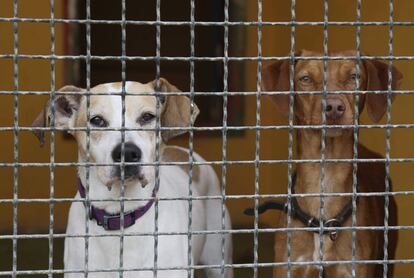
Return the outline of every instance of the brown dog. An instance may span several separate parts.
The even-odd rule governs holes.
[[[355,105],[355,95],[338,93],[337,91],[355,91],[358,77],[361,90],[388,90],[388,64],[378,61],[366,60],[360,63],[360,76],[356,75],[356,60],[329,60],[327,64],[326,81],[327,90],[326,105],[326,123],[338,125],[354,125]],[[299,60],[294,64],[294,91],[321,91],[323,87],[323,62],[319,60]],[[295,262],[312,262],[319,261],[320,244],[319,231],[293,231],[291,239],[291,250],[290,261]],[[325,159],[352,159],[354,155],[353,148],[354,141],[353,128],[326,128]],[[296,125],[322,125],[322,94],[305,94],[294,95],[294,120]],[[353,163],[331,163],[325,163],[324,193],[351,193],[353,189]],[[326,232],[323,236],[323,261],[350,261],[352,257],[352,232],[348,230],[337,230],[338,234]],[[356,232],[356,260],[384,260],[384,232],[380,230],[371,230],[363,229]],[[324,214],[322,220],[325,227],[334,226],[350,227],[352,223],[352,208],[351,197],[346,196],[336,197],[324,197]],[[357,198],[356,218],[358,227],[375,226],[384,226],[384,196],[365,196]],[[320,213],[320,197],[304,197],[294,199],[291,227],[319,227]],[[357,171],[357,192],[384,192],[386,176],[384,163],[364,163],[360,162]],[[297,140],[296,145],[297,159],[321,159],[322,129],[297,129]],[[268,91],[290,91],[290,61],[278,61],[265,68],[263,74],[263,90]],[[294,193],[320,193],[320,163],[299,163],[296,167],[296,175],[294,186]],[[366,106],[370,118],[377,123],[387,110],[387,94],[362,94],[359,99],[359,113]],[[324,277],[351,277],[352,264],[325,264],[323,268]],[[383,264],[355,264],[357,277],[382,277]],[[275,256],[276,262],[287,262],[287,232],[276,233]],[[314,265],[292,265],[291,270],[292,277],[318,277],[319,267]],[[280,113],[288,117],[290,100],[289,95],[273,95],[271,97]],[[378,159],[380,155],[358,144],[358,159]],[[389,226],[396,225],[397,214],[395,202],[391,195],[389,199]],[[389,231],[388,258],[394,258],[397,237],[397,232]],[[393,66],[392,71],[392,89],[398,89],[403,75]],[[274,277],[287,277],[287,266],[274,268]],[[356,56],[354,51],[329,53],[332,56]],[[303,50],[298,56],[322,56],[322,54]],[[287,215],[283,214],[279,223],[281,227],[287,227]],[[392,278],[392,265],[388,265],[388,273]],[[339,223],[325,223],[329,220],[339,220]],[[303,224],[308,219],[308,225]]]

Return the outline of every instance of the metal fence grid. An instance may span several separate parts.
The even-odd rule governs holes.
[[[357,0],[357,16],[355,22],[329,22],[329,0],[324,0],[324,21],[305,22],[296,20],[296,0],[291,0],[291,22],[275,22],[263,21],[263,0],[257,0],[258,10],[257,21],[229,21],[229,0],[224,0],[224,22],[201,22],[195,20],[196,0],[191,0],[191,21],[161,21],[161,0],[156,0],[156,21],[135,21],[126,19],[127,1],[122,0],[122,20],[91,20],[90,0],[86,0],[86,19],[65,19],[55,18],[55,0],[50,0],[50,18],[24,18],[19,16],[19,0],[13,0],[13,18],[1,17],[0,22],[13,22],[14,38],[14,53],[0,55],[0,59],[13,59],[14,87],[12,91],[2,90],[0,95],[14,95],[14,126],[0,127],[0,131],[14,132],[13,162],[0,162],[0,167],[13,167],[13,199],[0,199],[0,204],[13,204],[13,234],[0,235],[0,239],[13,240],[13,256],[12,269],[0,271],[0,276],[45,275],[49,277],[68,272],[92,273],[96,271],[104,272],[117,271],[121,277],[130,270],[151,270],[156,278],[157,271],[166,269],[157,267],[158,235],[188,235],[188,266],[184,268],[191,278],[193,269],[220,268],[223,278],[226,268],[252,268],[254,277],[258,277],[260,268],[287,265],[289,278],[294,265],[316,265],[319,269],[319,277],[323,277],[324,266],[336,264],[352,264],[352,277],[356,277],[356,265],[361,264],[382,264],[385,278],[389,264],[414,264],[414,259],[389,259],[387,251],[389,230],[413,230],[413,226],[388,226],[389,196],[413,195],[414,191],[389,191],[390,163],[414,162],[414,158],[401,157],[395,158],[390,157],[391,141],[391,130],[398,128],[413,128],[414,124],[395,124],[391,123],[392,94],[414,94],[412,90],[392,91],[392,75],[389,74],[388,89],[384,91],[340,91],[344,94],[356,94],[354,125],[326,125],[327,66],[328,60],[388,60],[390,74],[393,60],[414,60],[414,56],[394,56],[393,51],[393,26],[414,26],[414,22],[394,21],[394,0],[389,1],[389,21],[361,22],[361,0]],[[139,165],[154,166],[156,170],[156,187],[159,183],[159,165],[189,165],[189,186],[193,182],[193,167],[199,165],[219,165],[221,169],[221,195],[194,197],[190,186],[187,198],[155,198],[155,233],[124,233],[123,224],[118,235],[120,240],[119,265],[118,269],[88,270],[89,238],[97,236],[89,234],[88,221],[83,235],[59,234],[54,233],[55,203],[74,202],[109,201],[105,200],[91,200],[88,195],[90,185],[86,182],[86,197],[83,201],[71,198],[55,198],[55,183],[54,174],[57,167],[78,167],[130,165],[123,160],[117,164],[102,164],[89,162],[90,132],[95,129],[91,126],[66,129],[55,127],[55,105],[51,101],[51,128],[36,128],[50,133],[50,161],[46,163],[36,162],[19,162],[19,132],[32,131],[31,127],[19,126],[19,95],[49,95],[52,101],[60,94],[56,89],[55,64],[59,60],[86,60],[86,93],[89,121],[91,60],[120,60],[122,67],[122,107],[123,119],[122,128],[106,128],[105,130],[121,132],[123,149],[125,142],[125,127],[126,65],[127,61],[155,61],[157,85],[159,89],[161,61],[175,61],[188,62],[190,66],[190,91],[175,94],[191,97],[191,113],[194,109],[194,97],[198,95],[217,95],[223,97],[223,120],[221,126],[207,127],[193,126],[194,118],[188,127],[178,128],[189,132],[189,161],[174,163],[160,162],[161,131],[168,129],[160,126],[160,120],[157,116],[156,133],[156,162]],[[324,228],[323,224],[316,228],[299,228],[291,226],[291,200],[295,197],[320,197],[320,215],[324,215],[324,198],[336,196],[352,197],[353,210],[352,217],[352,227],[339,227],[338,230],[352,230],[352,259],[344,261],[328,261],[323,259]],[[195,265],[192,259],[191,237],[198,234],[228,234],[246,233],[254,236],[254,257],[252,263],[226,264],[224,258],[224,235],[222,239],[222,263],[218,265]],[[323,91],[307,92],[305,94],[322,94],[322,124],[309,126],[294,125],[294,97],[306,92],[295,92],[293,76],[295,60],[323,60]],[[128,269],[123,266],[123,245],[125,236],[147,235],[154,236],[154,268],[144,269]],[[85,259],[86,271],[54,269],[54,238],[85,237]],[[157,219],[159,202],[165,200],[188,200],[189,206],[189,233],[159,233]],[[55,162],[55,132],[62,131],[83,131],[87,133],[87,162]],[[50,55],[35,55],[21,54],[19,50],[19,24],[25,22],[50,24]],[[19,59],[38,59],[50,61],[50,91],[35,91],[19,90]],[[55,51],[55,27],[57,23],[86,25],[87,55],[57,55]],[[91,25],[98,24],[120,25],[122,29],[122,56],[100,56],[91,54]],[[41,270],[19,270],[17,266],[18,256],[17,247],[19,239],[49,239],[49,255],[48,268]],[[19,198],[19,170],[25,167],[50,167],[50,198]],[[221,199],[222,209],[222,229],[214,231],[191,231],[192,200]],[[21,234],[18,230],[18,205],[24,203],[49,203],[49,230],[47,234]],[[126,51],[126,25],[156,26],[156,56],[127,56]],[[190,26],[191,54],[187,57],[161,56],[161,30],[163,26]],[[224,28],[224,57],[200,57],[195,55],[195,26],[220,26]],[[197,92],[194,87],[195,78],[194,71],[196,61],[222,61],[224,66],[223,85],[223,92]],[[290,92],[262,92],[262,61],[290,60]],[[257,76],[256,91],[228,92],[228,65],[229,61],[257,61]],[[295,57],[295,35],[297,26],[322,26],[324,31],[323,57]],[[384,227],[366,227],[356,226],[357,196],[385,196],[385,209]],[[326,131],[330,128],[353,128],[354,152],[352,159],[325,159]],[[233,199],[254,199],[254,224],[252,228],[226,230],[224,221],[226,201]],[[221,131],[222,137],[222,159],[203,162],[195,161],[193,155],[193,145],[194,131]],[[356,56],[328,57],[328,30],[329,26],[352,26],[356,28]],[[257,28],[257,56],[229,57],[229,30],[230,26],[252,26]],[[386,166],[385,192],[357,193],[357,173],[358,163],[383,162]],[[288,236],[288,262],[259,262],[259,233],[275,233],[286,232]],[[263,198],[288,198],[288,227],[260,228],[258,207]],[[292,231],[319,231],[319,260],[300,262],[290,260]],[[326,193],[324,177],[326,163],[353,163],[353,193]],[[254,125],[228,126],[227,101],[233,95],[256,96],[256,121]],[[262,95],[290,95],[289,120],[287,125],[262,125],[261,116]],[[226,195],[227,179],[227,169],[228,165],[255,165],[254,195]],[[365,94],[387,93],[386,124],[359,124],[359,96]],[[267,164],[288,164],[288,179],[287,194],[260,194],[260,165]],[[320,193],[301,194],[292,192],[294,167],[298,163],[321,163]],[[264,56],[262,49],[262,29],[266,26],[290,26],[290,53],[286,56]],[[384,253],[382,260],[357,260],[356,255],[356,232],[360,230],[375,230],[384,232]],[[358,159],[359,129],[386,129],[386,156],[380,159]],[[322,129],[321,158],[317,159],[294,159],[294,131],[301,129]],[[388,56],[367,56],[362,53],[360,37],[362,26],[385,26],[389,27]],[[265,130],[288,130],[289,138],[288,159],[260,159],[261,132]],[[229,160],[227,155],[228,131],[250,130],[255,132],[255,158],[251,160]],[[142,200],[124,197],[124,174],[122,174],[121,212],[125,209],[124,202]],[[160,115],[161,104],[157,97],[157,115]],[[357,72],[361,71],[357,62]],[[156,92],[160,97],[163,92]],[[121,224],[124,221],[121,213]]]

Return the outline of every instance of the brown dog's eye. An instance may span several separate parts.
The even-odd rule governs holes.
[[[90,124],[97,127],[107,127],[108,125],[106,121],[100,116],[94,116],[94,117],[90,119]]]
[[[350,80],[356,82],[354,81],[359,80],[359,76],[355,73],[353,74],[351,74],[350,79]]]
[[[306,75],[299,78],[299,80],[300,82],[308,84],[312,83],[312,80],[310,76]]]
[[[155,119],[155,115],[151,113],[147,112],[148,113],[143,113],[139,119],[139,123],[142,125],[148,124],[149,123],[153,120]]]

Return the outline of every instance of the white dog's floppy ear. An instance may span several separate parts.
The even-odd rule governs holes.
[[[69,85],[70,86],[65,86],[57,92],[66,92],[68,95],[57,95],[54,100],[55,116],[55,127],[69,127],[69,123],[73,117],[74,114],[79,107],[80,102],[82,95],[78,93],[85,91],[83,89]],[[50,125],[51,109],[51,104],[49,100],[43,109],[32,123],[31,127],[47,127]],[[38,139],[42,147],[45,140],[45,134],[44,130],[34,130],[33,132]]]
[[[381,61],[372,60],[372,61],[364,61],[367,73],[367,89],[375,91],[376,90],[380,90],[384,91],[388,90],[388,81],[389,65]],[[366,102],[367,110],[369,117],[375,122],[380,121],[387,109],[387,93],[382,93],[380,94],[367,94],[366,98]],[[391,86],[392,90],[398,90],[401,84],[403,77],[402,73],[396,68],[393,65],[391,70],[392,78],[392,82]],[[391,99],[391,100],[395,99],[393,94]]]
[[[199,110],[196,104],[194,102],[192,117],[190,116],[191,110],[191,103],[190,99],[186,96],[180,95],[181,96],[167,95],[168,96],[162,95],[160,99],[163,106],[161,117],[161,127],[169,127],[173,128],[184,127],[189,127],[192,119],[194,122],[199,113]],[[159,78],[159,88],[160,92],[181,92],[177,87],[171,84],[164,78]],[[170,139],[186,132],[186,130],[180,130],[177,129],[173,130],[165,130],[160,133],[164,142],[166,142]],[[155,80],[150,82],[151,86],[156,90],[157,81]]]

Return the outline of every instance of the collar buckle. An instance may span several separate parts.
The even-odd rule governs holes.
[[[319,227],[320,225],[318,220],[314,217],[310,217],[307,223],[308,227],[313,228]]]
[[[89,219],[92,220],[94,218],[93,207],[89,201],[88,209],[89,215]]]
[[[121,217],[118,215],[111,215],[105,214],[104,216],[103,214],[103,218],[102,227],[106,230],[113,230],[113,227],[111,227],[111,223],[109,222],[113,219],[117,219]],[[125,223],[125,219],[124,217],[124,221]]]
[[[334,218],[326,221],[324,226],[330,228],[336,228],[341,227],[341,223],[338,219]],[[330,239],[333,241],[335,241],[337,239],[338,235],[338,231],[337,229],[333,229],[329,231],[328,231]]]

